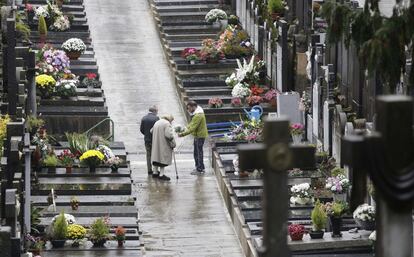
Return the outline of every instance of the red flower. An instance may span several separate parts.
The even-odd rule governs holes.
[[[246,100],[247,102],[250,106],[257,105],[258,105],[263,102],[263,98],[260,96],[258,96],[253,95],[249,96]]]
[[[186,58],[188,57],[186,56],[193,55],[197,55],[197,56],[199,55],[199,51],[197,49],[193,48],[185,48],[181,53],[181,57],[185,59]]]
[[[97,74],[93,73],[86,73],[86,77],[91,80],[96,78],[97,76]]]
[[[303,225],[299,224],[292,224],[288,226],[288,233],[293,237],[298,237],[302,236],[305,232],[305,227]]]
[[[27,12],[32,12],[33,10],[33,6],[30,4],[26,3],[25,8]]]
[[[264,89],[256,85],[252,86],[254,87],[251,87],[251,94],[256,96],[261,95],[264,91]]]

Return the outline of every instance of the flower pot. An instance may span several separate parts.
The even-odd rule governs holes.
[[[89,169],[90,174],[91,173],[95,173],[96,171],[96,167],[94,166],[90,166]]]
[[[330,223],[332,231],[332,237],[342,237],[341,229],[342,223],[342,217],[338,217],[330,216]]]
[[[106,239],[102,239],[100,240],[92,241],[94,247],[103,247],[105,244],[107,240]]]
[[[210,64],[215,64],[219,62],[220,61],[216,58],[208,58],[207,57],[206,62]]]
[[[359,219],[355,219],[355,221],[361,228],[361,229],[369,231],[373,231],[376,230],[376,225],[375,220],[371,221],[364,221]]]
[[[77,211],[79,207],[79,204],[71,204],[71,206],[72,210]]]
[[[315,231],[311,230],[309,233],[309,234],[312,240],[313,239],[322,239],[324,235],[324,231]]]
[[[271,107],[276,108],[277,106],[277,102],[276,98],[272,98],[274,99],[270,100],[269,105],[270,103]]]
[[[190,60],[190,64],[192,65],[196,64],[196,61],[194,60]]]
[[[38,90],[41,97],[41,99],[50,99],[52,96],[51,91],[46,88],[37,87]]]
[[[73,51],[69,52],[66,52],[66,53],[70,60],[78,60],[81,55],[81,52],[78,52]]]
[[[221,20],[219,21],[220,23],[221,28],[225,29],[228,25],[228,20]]]
[[[346,195],[347,197],[346,193],[342,193],[340,194],[334,194],[333,196],[333,200],[336,201],[346,202]]]
[[[79,247],[80,246],[80,242],[78,240],[74,240],[71,246],[74,247]]]
[[[124,241],[122,240],[118,240],[118,247],[123,247],[124,243]]]
[[[211,25],[215,28],[220,28],[221,26],[221,24],[219,20],[215,21],[212,23],[213,24]]]
[[[303,234],[296,234],[292,235],[294,234],[289,234],[290,237],[292,241],[301,241],[303,239],[303,235],[305,234],[301,233]]]
[[[295,134],[297,135],[292,135],[292,139],[294,144],[300,144],[302,141],[302,134]]]
[[[56,173],[56,167],[48,167],[48,173]]]
[[[66,240],[51,240],[51,245],[52,243],[53,248],[63,248],[65,244]]]
[[[118,172],[118,167],[116,166],[111,166],[111,171],[114,173]]]
[[[72,167],[66,167],[66,172],[67,174],[71,174],[72,172]]]
[[[310,203],[311,202],[311,198],[294,197],[293,197],[291,197],[290,201],[292,204],[301,205],[306,205]]]
[[[282,18],[282,14],[277,12],[275,12],[271,14],[272,20],[275,21],[279,20],[280,18],[281,16]]]

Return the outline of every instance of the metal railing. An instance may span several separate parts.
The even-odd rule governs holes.
[[[98,123],[89,129],[85,132],[83,133],[89,136],[92,131],[103,124],[107,121],[110,122],[110,135],[107,137],[105,139],[112,142],[114,141],[114,121],[110,118],[109,117],[102,120]]]

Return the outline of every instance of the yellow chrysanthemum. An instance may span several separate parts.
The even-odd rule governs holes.
[[[51,87],[55,86],[56,84],[56,80],[51,76],[44,74],[36,76],[35,81],[37,86],[42,88]]]
[[[80,158],[81,161],[92,157],[97,157],[100,161],[104,160],[105,157],[104,156],[100,151],[96,150],[89,150],[82,154],[82,156]]]
[[[69,225],[67,229],[67,235],[68,239],[76,240],[77,239],[81,239],[85,238],[87,232],[85,228],[83,226],[76,224],[71,224],[73,225]]]

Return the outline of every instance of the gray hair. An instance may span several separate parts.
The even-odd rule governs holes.
[[[162,116],[162,119],[169,120],[167,121],[172,122],[174,119],[173,115],[169,115],[171,114]]]
[[[149,112],[153,113],[157,113],[158,111],[158,107],[155,105],[154,105],[149,108]]]

